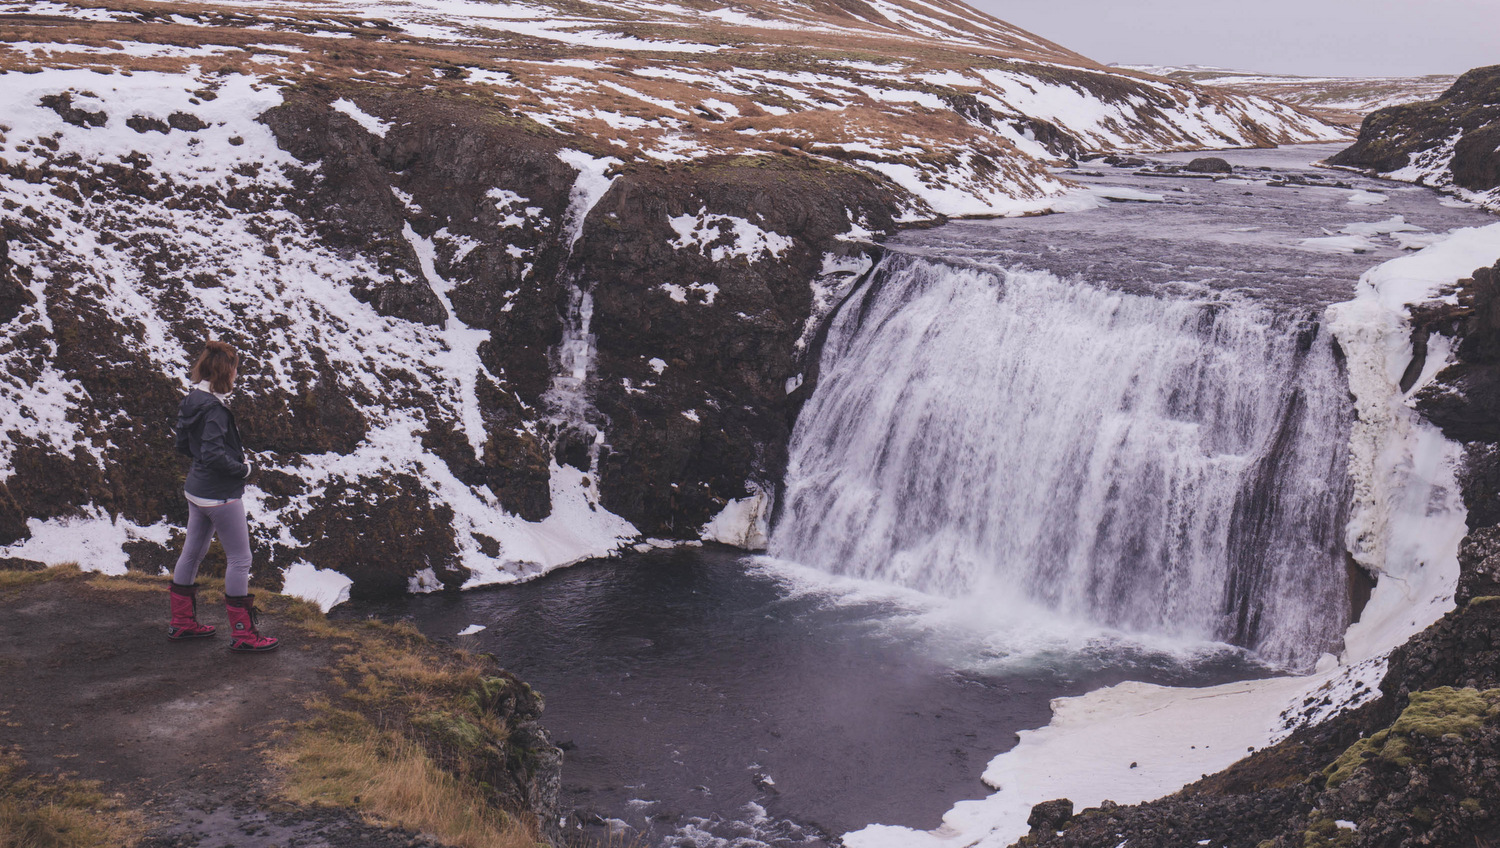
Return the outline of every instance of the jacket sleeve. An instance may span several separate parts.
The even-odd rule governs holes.
[[[215,472],[231,478],[242,479],[247,476],[248,468],[240,457],[232,456],[228,451],[226,438],[229,426],[229,413],[221,408],[208,410],[204,416],[198,461]]]

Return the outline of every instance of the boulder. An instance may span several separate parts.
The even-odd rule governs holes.
[[[1200,157],[1192,160],[1184,166],[1184,170],[1195,173],[1231,173],[1234,168],[1225,160],[1218,157]]]
[[[1070,799],[1063,798],[1040,803],[1033,807],[1028,818],[1028,825],[1032,833],[1053,832],[1060,830],[1073,818],[1074,805]]]

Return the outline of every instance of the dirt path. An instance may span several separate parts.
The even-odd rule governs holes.
[[[263,766],[263,753],[281,731],[308,715],[303,705],[311,695],[329,691],[328,669],[335,655],[331,642],[302,632],[290,622],[265,621],[265,631],[285,638],[281,649],[265,655],[230,654],[226,637],[174,643],[165,638],[168,602],[165,581],[111,580],[89,575],[72,575],[0,591],[0,746],[22,756],[31,772],[100,781],[103,791],[142,813],[149,829],[142,846],[233,846],[237,848],[434,845],[410,832],[370,826],[350,811],[299,806],[277,800],[275,776]],[[200,620],[226,630],[222,605],[200,603]]]

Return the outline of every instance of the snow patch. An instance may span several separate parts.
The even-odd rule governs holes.
[[[357,104],[346,98],[342,98],[330,104],[334,109],[348,116],[373,135],[385,138],[393,123],[381,120],[363,111]]]
[[[677,250],[695,248],[716,263],[737,257],[753,263],[769,258],[779,258],[794,244],[793,239],[761,228],[745,219],[734,216],[710,214],[702,207],[698,213],[672,217],[668,221],[679,237],[670,244]]]
[[[419,571],[408,580],[408,591],[413,594],[421,594],[430,593],[441,590],[443,586],[433,569],[429,567]]]
[[[283,571],[283,584],[282,593],[302,598],[318,605],[325,613],[333,607],[348,600],[353,581],[338,571],[330,569],[320,569],[305,561],[297,561]]]
[[[1371,206],[1385,203],[1390,199],[1387,195],[1379,193],[1362,190],[1353,190],[1347,200],[1347,204],[1354,206]]]
[[[88,506],[77,516],[44,520],[32,518],[26,522],[31,537],[14,545],[0,547],[0,558],[19,558],[42,562],[49,566],[75,563],[84,571],[100,572],[109,575],[121,575],[127,572],[128,557],[123,546],[132,541],[144,540],[165,546],[170,540],[173,526],[164,521],[148,526],[142,526],[118,516],[112,517],[96,506]]]

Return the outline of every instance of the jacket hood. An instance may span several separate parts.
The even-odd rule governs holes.
[[[210,410],[221,405],[219,400],[212,394],[195,388],[189,392],[180,405],[179,414],[179,429],[190,427]]]

